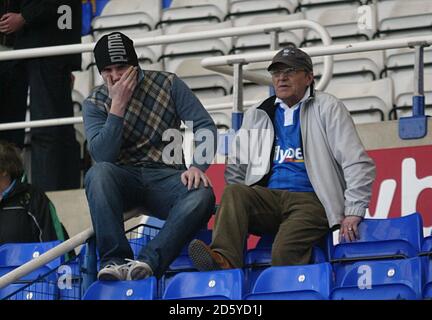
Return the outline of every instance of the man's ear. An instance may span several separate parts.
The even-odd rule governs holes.
[[[312,83],[314,79],[314,77],[313,72],[309,72],[308,74],[307,72],[307,81],[309,87]]]

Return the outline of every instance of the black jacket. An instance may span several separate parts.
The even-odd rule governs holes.
[[[21,183],[17,181],[11,192],[0,201],[0,245],[4,243],[33,242],[60,240],[63,235],[59,234],[64,230],[59,222],[55,212],[54,207],[50,208],[50,201],[45,194],[29,184],[25,183]]]
[[[26,22],[24,27],[16,33],[15,45],[14,49],[21,49],[63,45],[81,43],[81,0],[14,0],[11,11],[21,13]],[[60,29],[58,24],[59,20],[63,22],[64,11],[58,9],[63,5],[68,5],[72,10],[71,20],[72,24],[72,29]],[[62,56],[63,61],[70,66],[74,70],[81,70],[81,53],[72,55]]]

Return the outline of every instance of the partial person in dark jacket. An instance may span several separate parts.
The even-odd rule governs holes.
[[[30,87],[30,112],[31,120],[38,120],[73,116],[73,107],[71,93],[71,72],[81,68],[81,54],[70,55],[33,58],[11,62],[10,69],[4,75],[9,81],[2,81],[0,92],[9,92],[9,99],[2,100],[0,110],[1,122],[25,121],[26,106],[28,89]],[[8,12],[3,14],[0,18],[0,33],[15,36],[14,43],[14,50],[80,43],[81,27],[81,2],[77,0],[18,0],[8,2]],[[65,126],[36,128],[31,130],[31,183],[45,191],[79,188],[80,184],[80,147],[76,140],[73,125]],[[0,138],[8,140],[22,146],[24,142],[24,130],[19,130],[14,133],[2,133]]]
[[[17,150],[12,144],[0,141],[0,245],[4,243],[41,242],[59,240],[63,241],[68,237],[56,214],[55,209],[53,205],[45,194],[36,188],[29,184],[21,181],[23,174],[23,168],[21,160]]]
[[[18,69],[17,61],[0,61],[0,123],[8,123],[21,121],[25,118],[26,106],[26,95],[23,95],[20,88],[21,87],[20,83],[25,83],[25,77],[23,72]],[[14,130],[0,131],[0,139],[13,143],[22,149],[24,146],[24,138],[25,132],[23,128],[18,130]],[[2,33],[0,30],[0,53],[9,50],[13,50],[15,35],[14,33]],[[16,7],[17,1],[7,0],[0,0],[0,19],[8,12],[16,11],[14,8]]]

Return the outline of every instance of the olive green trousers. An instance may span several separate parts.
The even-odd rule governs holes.
[[[328,221],[322,205],[314,192],[294,192],[270,189],[258,186],[251,187],[239,184],[226,185],[221,201],[220,207],[216,215],[212,238],[211,248],[226,257],[235,268],[242,268],[244,249],[248,234],[262,235],[267,234],[274,234],[275,238],[272,248],[272,266],[307,264],[311,262],[312,247],[322,239],[329,230]]]

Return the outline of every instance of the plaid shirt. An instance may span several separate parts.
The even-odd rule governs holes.
[[[169,141],[162,141],[162,136],[165,130],[170,129],[176,129],[180,130],[181,121],[176,112],[175,104],[171,96],[171,91],[175,74],[170,73],[145,70],[143,77],[134,92],[124,116],[121,150],[115,164],[122,165],[140,165],[149,162],[154,162],[163,163],[162,156],[162,151]],[[94,89],[87,100],[93,104],[99,109],[108,115],[111,104],[106,84]]]

